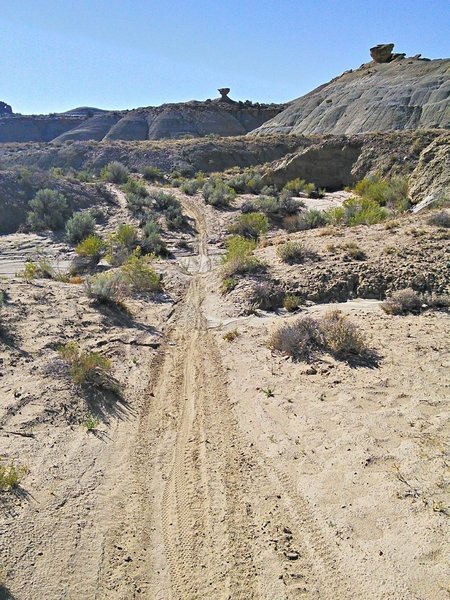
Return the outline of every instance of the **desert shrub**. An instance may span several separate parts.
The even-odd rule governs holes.
[[[186,226],[187,222],[186,218],[181,209],[181,205],[177,206],[173,206],[168,208],[165,212],[165,217],[166,223],[168,228],[172,230],[177,230],[181,229]]]
[[[236,194],[235,190],[229,186],[219,177],[209,178],[209,181],[204,184],[202,192],[206,203],[216,207],[226,207],[231,205],[235,198]]]
[[[58,353],[61,359],[68,363],[70,367],[70,374],[74,383],[82,385],[85,384],[90,384],[102,387],[109,382],[109,377],[112,366],[110,360],[101,354],[97,352],[82,351],[76,342],[69,342],[58,348]]]
[[[230,233],[244,237],[256,240],[258,239],[260,235],[266,234],[269,228],[268,219],[264,214],[256,212],[251,212],[249,213],[241,214],[236,222],[230,228]]]
[[[346,223],[346,209],[342,206],[338,206],[329,209],[325,211],[326,219],[330,224],[335,225],[341,225]]]
[[[49,260],[46,256],[41,255],[37,257],[35,261],[31,261],[29,260],[25,263],[23,271],[18,272],[17,276],[21,277],[27,281],[40,278],[47,279],[53,279],[55,275],[55,271],[51,264]]]
[[[282,244],[277,247],[277,254],[282,261],[291,264],[295,264],[303,262],[307,257],[309,253],[302,243],[295,242],[287,242]]]
[[[261,174],[253,170],[247,170],[243,172],[238,174],[237,174],[231,178],[227,181],[228,185],[232,188],[238,193],[258,194],[263,186]]]
[[[340,310],[331,310],[325,314],[320,323],[325,345],[328,351],[337,356],[343,356],[351,354],[358,355],[363,354],[366,350],[366,346],[364,337],[355,324],[350,321]]]
[[[129,292],[129,289],[120,272],[108,272],[85,278],[84,284],[87,295],[91,298],[102,304],[120,305]]]
[[[84,212],[79,212],[74,214],[67,222],[65,230],[67,239],[69,243],[76,244],[80,242],[85,238],[93,234],[95,230],[95,219],[89,211]]]
[[[297,320],[293,323],[283,325],[274,331],[269,340],[269,347],[282,353],[292,357],[296,360],[309,360],[317,350],[323,348],[324,341],[320,323],[316,320],[308,316]]]
[[[137,248],[121,268],[121,272],[124,279],[127,282],[137,291],[142,292],[155,292],[161,290],[161,278],[155,271],[151,265],[152,260],[150,256],[142,256],[140,250]]]
[[[258,211],[254,202],[249,200],[245,200],[247,201],[244,201],[240,208],[242,214],[246,214]]]
[[[381,307],[387,314],[398,315],[410,313],[416,313],[420,312],[422,305],[422,300],[418,294],[411,288],[407,288],[391,293],[393,294],[381,304]]]
[[[181,182],[180,186],[179,186],[182,192],[188,195],[193,195],[199,191],[204,184],[204,180],[196,178],[185,180]]]
[[[252,254],[256,246],[255,241],[238,236],[233,236],[227,241],[226,246],[227,250],[223,259],[223,263],[222,270],[223,280],[228,279],[233,281],[236,276],[258,271],[263,269],[264,265]]]
[[[260,196],[256,203],[257,208],[272,220],[278,219],[287,216],[297,214],[300,209],[304,206],[304,203],[293,197],[289,193],[283,192],[276,196]]]
[[[293,196],[297,195],[297,196],[304,191],[306,184],[307,186],[306,181],[300,178],[296,178],[286,183],[283,189],[284,190],[288,192]]]
[[[0,491],[8,491],[17,487],[20,483],[23,478],[29,471],[28,467],[24,465],[17,465],[13,459],[8,463],[6,463],[4,458],[0,457]]]
[[[234,329],[227,332],[223,335],[223,339],[229,342],[231,342],[235,340],[239,335],[239,331],[236,329]]]
[[[384,179],[378,176],[374,175],[365,178],[356,184],[354,188],[355,193],[364,199],[379,205],[380,206],[388,206],[393,209],[400,210],[404,210],[409,206],[408,197],[408,182],[406,178],[397,176],[390,179]]]
[[[373,200],[356,198],[350,198],[344,202],[343,206],[345,210],[345,223],[351,226],[362,225],[370,225],[379,223],[385,220],[389,217],[389,211],[385,208]]]
[[[129,171],[127,167],[121,163],[117,161],[113,161],[109,163],[102,169],[101,174],[102,179],[118,184],[122,184],[127,182],[129,175]]]
[[[36,231],[51,230],[58,230],[63,229],[66,221],[70,214],[70,210],[66,199],[64,195],[54,190],[48,189],[43,189],[38,191],[33,199],[28,203],[31,210],[27,215],[27,223],[31,229]]]
[[[450,214],[444,210],[439,212],[435,213],[429,217],[428,221],[427,221],[429,225],[431,225],[443,228],[450,228]]]
[[[138,196],[142,198],[146,198],[149,194],[148,190],[143,182],[129,177],[125,184],[124,184],[122,188],[126,195],[134,195]]]
[[[315,209],[309,209],[301,212],[300,214],[287,216],[283,221],[283,226],[288,232],[292,232],[306,230],[316,228],[323,226],[327,223],[327,218],[325,212]]]
[[[167,255],[167,248],[161,237],[161,231],[157,222],[150,218],[145,224],[142,230],[143,234],[141,244],[142,249],[145,253],[152,254],[159,256],[163,256]]]
[[[282,304],[284,296],[283,292],[269,281],[263,281],[253,286],[249,298],[250,304],[253,309],[258,309],[267,311],[271,311],[279,308]]]
[[[160,211],[164,211],[170,208],[175,206],[179,207],[180,203],[174,194],[164,192],[160,190],[151,190],[149,193],[149,197],[150,197],[156,210]]]
[[[110,235],[107,241],[107,248],[106,259],[111,265],[116,266],[123,264],[137,245],[138,233],[135,227],[130,224],[120,224],[114,233]]]
[[[163,174],[162,170],[158,167],[154,166],[147,166],[142,169],[142,174],[145,180],[152,181],[163,179]]]
[[[98,261],[102,254],[106,250],[106,245],[103,239],[97,235],[90,235],[83,240],[77,245],[75,249],[76,253],[80,256],[85,257]]]
[[[300,297],[294,294],[286,294],[283,301],[283,307],[289,312],[293,312],[298,309],[301,303],[301,301]]]
[[[84,169],[86,170],[74,171],[74,172],[73,176],[80,181],[85,183],[89,183],[95,181],[95,176],[91,171]]]

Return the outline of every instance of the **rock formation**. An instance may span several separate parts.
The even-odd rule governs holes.
[[[450,59],[428,60],[417,57],[408,58],[392,53],[392,44],[376,47],[371,50],[376,62],[370,62],[353,71],[349,71],[292,102],[273,119],[263,124],[254,134],[290,133],[295,134],[355,134],[381,131],[407,130],[431,128],[450,128]]]
[[[12,107],[4,102],[2,101],[0,101],[0,116],[7,115],[11,115],[13,114]]]
[[[370,48],[370,54],[373,59],[376,63],[386,63],[391,61],[393,56],[392,51],[394,47],[393,43],[388,44],[380,44],[374,47]]]
[[[127,111],[107,111],[86,107],[71,110],[61,114],[37,116],[14,116],[8,119],[0,117],[0,142],[21,142],[34,141],[41,142],[56,141],[61,142],[71,140],[78,141],[111,139],[127,141],[190,137],[200,137],[213,134],[223,136],[243,135],[258,127],[284,109],[286,105],[271,105],[237,102],[228,98],[229,88],[220,88],[221,98],[213,101],[196,101],[143,108]]]

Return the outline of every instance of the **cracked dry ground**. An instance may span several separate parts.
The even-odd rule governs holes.
[[[217,337],[209,326],[205,307],[214,301],[214,262],[210,257],[207,226],[203,212],[196,201],[184,199],[185,210],[195,219],[198,233],[196,255],[187,262],[190,280],[185,295],[168,322],[165,339],[142,378],[151,379],[140,392],[140,405],[126,417],[114,423],[107,437],[86,448],[83,437],[64,448],[62,463],[67,466],[67,477],[45,480],[32,498],[2,522],[2,568],[13,573],[13,584],[0,587],[0,595],[18,600],[59,599],[242,600],[426,599],[389,560],[371,564],[371,552],[337,537],[315,502],[275,452],[260,452],[267,423],[261,423],[261,431],[248,431],[237,416],[228,389],[228,374]]]

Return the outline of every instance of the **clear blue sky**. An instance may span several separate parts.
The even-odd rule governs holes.
[[[86,105],[112,109],[130,108],[218,96],[217,87],[230,87],[234,99],[273,102],[292,100],[348,69],[369,61],[369,47],[378,43],[396,42],[395,51],[435,58],[449,57],[450,35],[450,0],[213,0],[170,1],[132,0],[4,0],[0,9],[1,50],[0,55],[0,99],[12,105],[14,110],[23,114],[55,112]]]

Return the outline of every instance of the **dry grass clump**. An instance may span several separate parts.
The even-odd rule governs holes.
[[[364,336],[352,322],[338,310],[332,310],[325,314],[319,321],[308,316],[303,317],[292,323],[284,325],[274,331],[269,340],[269,347],[291,357],[295,360],[310,360],[318,352],[328,352],[338,358],[344,358],[350,356],[364,356],[368,351]]]
[[[295,264],[303,262],[309,255],[310,251],[307,250],[303,244],[296,242],[287,242],[283,244],[278,246],[277,250],[277,254],[280,259],[284,262],[291,264]]]
[[[84,284],[87,295],[101,304],[108,304],[116,306],[120,306],[129,292],[128,286],[126,284],[123,277],[120,272],[110,272],[106,273],[102,273],[85,279]]]
[[[292,357],[296,360],[309,360],[312,356],[314,352],[323,347],[324,341],[322,332],[319,321],[307,316],[297,320],[293,323],[284,325],[274,331],[269,341],[269,347],[282,353]]]
[[[422,300],[418,293],[410,288],[404,288],[406,289],[396,291],[381,304],[381,308],[388,314],[399,315],[410,313],[419,313],[422,307]]]
[[[234,329],[227,332],[223,335],[223,339],[229,342],[231,342],[235,340],[239,335],[239,331],[236,329]]]
[[[364,337],[355,324],[350,321],[340,310],[336,309],[326,313],[320,323],[324,338],[327,350],[336,356],[352,354],[359,355],[363,353],[367,350]]]
[[[283,302],[283,306],[288,312],[292,312],[296,311],[299,307],[301,303],[301,301],[300,297],[294,294],[287,294],[284,298]]]

